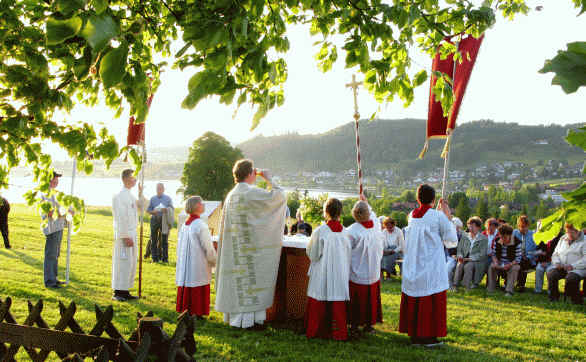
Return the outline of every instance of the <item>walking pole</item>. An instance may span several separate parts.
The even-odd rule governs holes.
[[[142,271],[143,255],[143,251],[144,215],[143,193],[144,191],[144,178],[146,159],[146,146],[143,140],[142,149],[142,163],[140,179],[139,202],[141,206],[140,211],[140,230],[139,253],[139,276],[138,297],[141,298],[142,296]]]
[[[68,221],[67,245],[66,266],[66,284],[69,284],[70,278],[70,265],[71,243],[71,239],[73,223],[72,221]],[[73,160],[73,164],[71,184],[71,190],[70,195],[73,196],[74,194],[74,185],[76,174],[76,168],[77,162],[75,158]]]

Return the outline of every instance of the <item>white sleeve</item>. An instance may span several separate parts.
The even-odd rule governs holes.
[[[397,239],[397,247],[396,252],[402,252],[404,248],[404,241],[403,232],[399,230]]]
[[[117,234],[119,239],[129,238],[131,233],[130,232],[130,221],[129,208],[127,204],[121,200],[124,195],[120,195],[114,198],[114,206],[118,212],[115,212],[116,218]]]
[[[318,227],[312,234],[310,241],[306,249],[306,253],[311,262],[315,262],[320,260],[323,252],[323,247],[322,249],[321,241],[319,236],[321,233]]]
[[[204,222],[199,229],[199,235],[197,235],[200,242],[201,247],[205,252],[207,261],[211,265],[215,265],[217,256],[212,241],[211,235],[208,227]]]
[[[441,240],[445,242],[453,243],[457,243],[458,240],[456,227],[444,214],[440,212],[439,214],[440,220],[440,232]]]

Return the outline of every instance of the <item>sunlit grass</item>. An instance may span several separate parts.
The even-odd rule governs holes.
[[[512,299],[505,299],[501,292],[488,296],[484,289],[448,294],[448,336],[442,349],[426,350],[409,346],[407,336],[397,333],[400,301],[400,280],[383,283],[382,296],[384,324],[377,326],[378,333],[356,342],[343,343],[319,340],[308,340],[294,328],[269,328],[262,332],[252,332],[233,329],[223,324],[221,314],[213,311],[210,320],[197,324],[195,337],[198,343],[197,359],[265,360],[270,359],[293,360],[460,360],[464,361],[477,360],[586,360],[586,307],[561,303],[551,304],[544,295],[516,294]],[[175,311],[175,261],[176,229],[172,230],[170,237],[170,265],[144,263],[143,300],[127,303],[112,302],[110,284],[112,241],[113,235],[111,213],[107,208],[92,208],[80,232],[72,237],[71,284],[59,290],[45,289],[43,285],[43,258],[44,238],[41,232],[39,217],[23,205],[14,205],[9,220],[13,250],[0,249],[0,297],[13,297],[12,315],[22,324],[28,313],[27,300],[34,302],[42,298],[45,304],[42,316],[53,327],[59,319],[57,303],[62,300],[66,305],[73,300],[78,305],[76,319],[87,333],[95,324],[94,303],[103,307],[113,304],[115,313],[114,323],[123,335],[128,337],[136,325],[136,313],[151,310],[164,321],[166,330],[172,333],[177,315]],[[60,279],[64,280],[65,267],[66,239],[64,235],[60,261]],[[22,350],[17,357],[21,360],[29,360]],[[533,288],[533,275],[529,275],[528,287]],[[145,223],[146,241],[150,229]]]

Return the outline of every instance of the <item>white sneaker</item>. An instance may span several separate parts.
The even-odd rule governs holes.
[[[435,348],[439,347],[443,345],[443,342],[439,341],[435,343],[425,344],[424,347],[429,348]]]

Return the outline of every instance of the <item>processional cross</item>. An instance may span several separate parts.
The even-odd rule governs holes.
[[[358,101],[357,97],[358,91],[358,87],[362,85],[362,82],[357,82],[355,74],[352,77],[352,82],[345,85],[348,88],[352,88],[353,92],[354,100],[354,116],[355,124],[356,142],[357,164],[358,171],[359,191],[359,195],[362,196],[363,194],[362,167],[361,169],[360,139],[359,136],[359,120],[360,116],[358,108]]]

